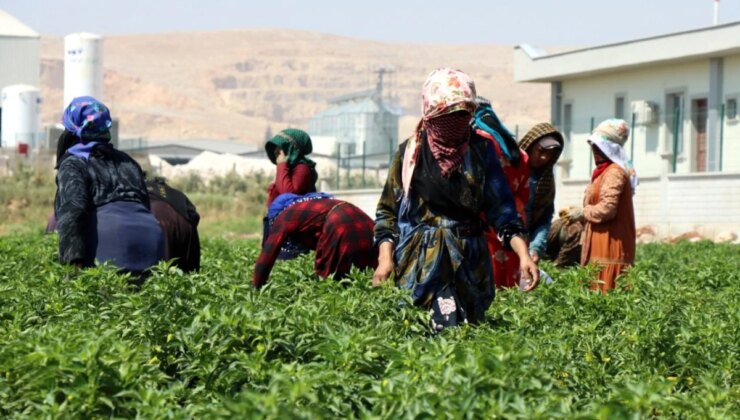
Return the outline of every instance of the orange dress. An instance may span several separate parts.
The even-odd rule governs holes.
[[[477,130],[478,134],[490,140],[494,147],[506,179],[514,197],[516,209],[522,219],[526,224],[526,213],[525,208],[530,196],[528,156],[524,151],[520,150],[521,160],[518,166],[513,166],[505,156],[499,144],[485,131]],[[486,238],[492,259],[493,278],[497,288],[518,287],[520,274],[520,262],[516,253],[512,250],[505,249],[494,229],[490,228],[486,232]]]
[[[585,221],[581,259],[582,265],[594,264],[602,267],[597,280],[591,283],[591,290],[599,290],[603,293],[615,288],[618,276],[635,261],[636,233],[632,195],[633,193],[627,173],[618,164],[611,164],[605,171],[589,184],[585,193],[583,213]]]

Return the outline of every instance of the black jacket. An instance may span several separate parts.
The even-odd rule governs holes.
[[[94,213],[96,208],[115,201],[140,202],[149,210],[149,200],[142,170],[138,163],[127,154],[108,145],[101,145],[94,148],[87,161],[81,157],[65,154],[58,165],[58,172],[56,178],[57,190],[55,200],[55,212],[59,237],[59,258],[61,262],[68,263],[84,259],[86,252],[86,241],[88,230],[96,228],[89,225],[90,216]]]

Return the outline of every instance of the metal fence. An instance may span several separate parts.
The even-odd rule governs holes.
[[[354,189],[379,188],[384,184],[388,169],[393,157],[394,149],[390,152],[385,153],[363,154],[349,154],[343,155],[340,147],[336,155],[336,172],[333,181],[333,189]]]
[[[124,151],[140,151],[148,148],[148,140],[144,138],[140,137],[138,138],[120,138],[118,141],[118,149]]]
[[[652,115],[630,114],[624,117],[630,126],[630,137],[624,148],[638,171],[658,176],[664,169],[671,173],[717,172],[740,170],[740,121],[735,104],[723,104],[718,112],[707,109],[705,100],[695,100],[690,104],[677,106]],[[566,119],[555,126],[565,137],[565,149],[561,158],[561,164],[565,166],[569,178],[581,178],[588,177],[593,169],[593,158],[587,140],[590,134],[599,123],[614,116],[595,115],[590,117],[575,119]],[[521,138],[529,127],[518,127],[518,138]]]

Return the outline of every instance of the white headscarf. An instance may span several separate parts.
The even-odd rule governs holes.
[[[631,185],[634,192],[639,180],[631,160],[628,158],[623,146],[628,139],[630,130],[626,121],[619,119],[607,119],[599,124],[588,139],[588,143],[597,146],[609,160],[621,166],[629,176]]]

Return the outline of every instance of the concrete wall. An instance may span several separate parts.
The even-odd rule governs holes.
[[[354,190],[332,191],[327,191],[335,196],[337,199],[344,200],[353,204],[361,209],[366,213],[374,220],[376,209],[382,190],[380,189],[367,189],[363,190]]]
[[[654,177],[642,178],[634,196],[635,217],[637,226],[655,226],[660,237],[673,236],[688,232],[695,231],[711,239],[721,232],[732,232],[740,236],[740,173],[734,173],[671,174],[664,177]],[[587,181],[577,180],[567,180],[559,183],[557,188],[556,209],[571,205],[581,207]]]
[[[722,232],[733,232],[740,237],[740,173],[673,174],[662,177],[642,177],[634,198],[636,223],[637,227],[652,226],[660,237],[672,237],[688,232],[695,231],[710,239]],[[568,206],[582,207],[584,193],[588,180],[568,180],[557,183],[556,209]],[[338,198],[350,202],[358,206],[374,219],[376,206],[381,193],[380,188],[371,190],[356,190],[331,192]]]

